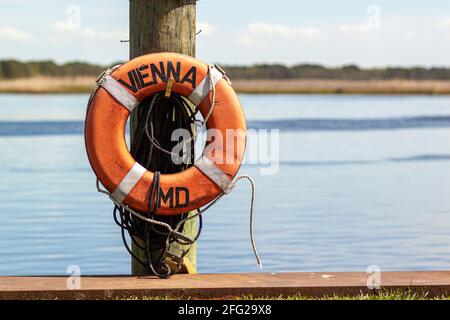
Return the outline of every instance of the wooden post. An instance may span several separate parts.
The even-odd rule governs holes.
[[[130,16],[130,59],[145,54],[159,52],[175,52],[195,56],[196,10],[196,0],[129,0],[130,8],[129,12]],[[195,243],[186,257],[189,261],[185,262],[191,266],[184,269],[190,272],[196,269],[196,247]],[[189,236],[194,237],[196,233],[196,223],[194,219],[186,223],[184,227],[184,233]],[[132,275],[145,274],[148,272],[136,261],[132,259]],[[131,114],[131,141],[133,141],[135,129],[137,121],[137,113]],[[133,253],[142,258],[145,254],[136,246],[132,246]],[[171,248],[172,252],[180,252],[180,247],[174,244]]]

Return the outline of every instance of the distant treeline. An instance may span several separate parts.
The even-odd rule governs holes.
[[[353,65],[332,68],[314,64],[302,64],[291,66],[287,66],[279,64],[259,64],[251,66],[223,66],[230,78],[235,79],[332,79],[355,80],[377,80],[394,79],[417,80],[450,80],[450,68],[432,68],[416,67],[406,68],[394,67],[363,69]],[[38,76],[97,76],[108,67],[82,62],[73,62],[62,64],[58,64],[52,61],[37,61],[23,62],[15,60],[0,60],[0,79],[7,79],[26,78]]]
[[[393,67],[381,68],[363,69],[354,65],[350,65],[334,68],[326,67],[314,64],[301,64],[290,67],[282,65],[266,64],[250,66],[229,66],[224,68],[232,79],[331,79],[354,80],[382,80],[393,79],[416,80],[450,80],[450,68],[427,68],[419,67],[405,68]]]
[[[54,77],[71,76],[90,76],[99,75],[106,67],[82,62],[72,62],[64,64],[57,64],[52,61],[38,61],[22,62],[15,60],[0,60],[0,79],[7,79],[26,78],[38,76],[50,76]]]

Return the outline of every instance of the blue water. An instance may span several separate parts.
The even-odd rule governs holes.
[[[248,128],[255,129],[278,129],[285,132],[290,131],[347,131],[354,130],[358,131],[363,130],[390,130],[403,129],[426,128],[446,128],[450,127],[450,116],[420,116],[416,117],[410,117],[379,119],[293,119],[271,120],[248,120],[247,123]],[[83,121],[0,121],[0,136],[58,135],[83,134],[84,126]]]
[[[277,175],[262,175],[260,169],[266,165],[246,164],[240,170],[253,176],[257,185],[255,216],[255,235],[264,265],[263,271],[365,271],[369,265],[377,265],[383,270],[423,270],[450,269],[450,126],[450,97],[414,96],[240,95],[250,128],[280,128],[280,166]],[[95,179],[86,157],[82,133],[87,95],[0,95],[0,275],[65,274],[68,265],[79,265],[83,274],[127,274],[130,270],[130,258],[123,247],[118,229],[112,219],[110,201],[95,191]],[[203,234],[199,242],[198,266],[201,273],[258,271],[250,248],[248,230],[249,186],[243,183],[205,214]]]

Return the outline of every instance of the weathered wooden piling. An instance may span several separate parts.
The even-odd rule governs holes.
[[[130,33],[130,59],[145,54],[159,52],[175,52],[195,56],[196,12],[196,0],[130,0],[130,25],[129,29]],[[196,234],[196,224],[195,220],[191,220],[184,225],[184,233],[192,237]],[[195,243],[186,257],[189,261],[191,271],[196,268],[196,247]],[[147,273],[145,269],[136,261],[132,258],[132,274],[134,275]],[[134,138],[134,133],[137,122],[137,113],[131,115],[131,142]],[[142,258],[145,253],[136,246],[132,246],[133,253]],[[180,248],[176,245],[172,245],[171,251],[179,251]]]

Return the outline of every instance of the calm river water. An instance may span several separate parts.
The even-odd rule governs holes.
[[[261,169],[265,163],[243,165],[240,173],[249,173],[256,180],[255,236],[264,265],[263,271],[365,271],[369,265],[377,265],[383,270],[427,270],[450,269],[450,97],[409,96],[257,95],[240,95],[251,128],[280,128],[279,167],[275,175],[263,175]],[[0,275],[65,274],[68,265],[79,265],[83,274],[126,274],[130,272],[130,259],[122,244],[118,227],[113,222],[111,201],[96,192],[94,175],[87,160],[82,132],[87,95],[0,95]],[[206,214],[198,251],[198,269],[202,273],[258,271],[251,251],[248,232],[249,186],[242,182],[232,194],[224,198]]]

